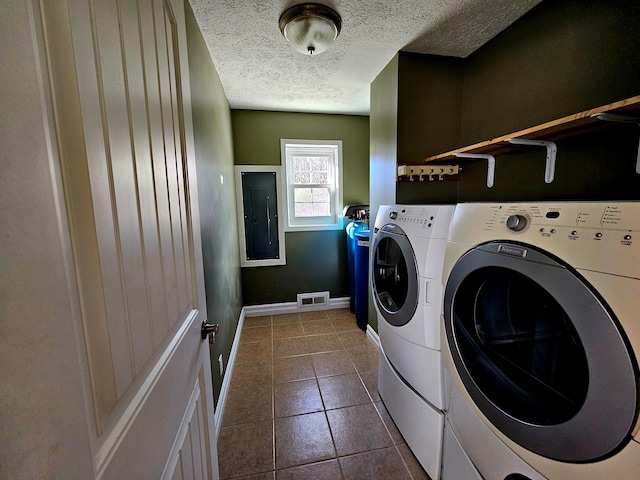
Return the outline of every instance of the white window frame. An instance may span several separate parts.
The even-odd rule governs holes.
[[[282,177],[283,181],[283,190],[285,198],[284,220],[285,231],[303,231],[334,230],[342,228],[343,188],[342,159],[342,140],[317,140],[281,139],[281,164],[283,171]],[[295,188],[288,175],[292,171],[291,164],[291,157],[301,155],[329,155],[331,159],[331,167],[333,171],[333,182],[330,188],[331,200],[331,208],[330,215],[326,217],[309,217],[295,218],[294,211],[293,192]]]
[[[274,166],[236,165],[235,170],[236,204],[237,221],[239,233],[239,250],[241,267],[257,267],[286,265],[286,258],[285,237],[283,225],[284,205],[285,202],[282,191],[281,170],[281,166]],[[277,213],[278,225],[279,258],[275,259],[249,260],[247,254],[244,220],[244,208],[243,199],[242,176],[242,172],[273,172],[276,177]]]

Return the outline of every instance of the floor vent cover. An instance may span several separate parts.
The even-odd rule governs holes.
[[[318,292],[298,294],[297,298],[298,311],[323,310],[329,308],[329,292],[327,291],[325,292]]]

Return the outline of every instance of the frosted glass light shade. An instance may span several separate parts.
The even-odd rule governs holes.
[[[289,43],[296,51],[308,55],[316,55],[326,51],[341,31],[341,18],[335,11],[325,6],[317,4],[301,4],[290,8],[283,13],[278,22],[282,33]]]

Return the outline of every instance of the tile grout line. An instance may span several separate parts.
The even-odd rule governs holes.
[[[322,411],[330,433],[334,453],[334,457],[323,461],[327,461],[336,460],[342,480],[344,478],[344,474],[336,446],[334,434],[329,421],[327,413],[327,407],[320,387],[318,374],[315,363],[313,361],[313,353],[311,353],[307,344],[307,337],[312,335],[308,335],[304,327],[304,322],[301,321],[306,350],[306,355],[308,355],[311,360],[311,364],[314,374],[314,381],[319,394],[322,405]],[[334,331],[329,333],[335,334],[339,341],[343,351],[346,351],[346,347],[337,334],[332,322],[327,318]],[[292,468],[299,467],[305,465],[310,465],[318,462],[308,462],[310,463],[298,465]],[[329,352],[315,352],[315,354],[326,353],[331,353]],[[355,366],[351,360],[349,359],[351,363],[355,371]],[[289,337],[288,340],[289,340],[296,337]],[[274,406],[275,404],[275,396],[274,398]],[[274,353],[274,360],[275,358],[275,351]],[[320,333],[316,335],[321,335]]]
[[[316,382],[323,406],[323,411],[325,419],[327,423],[333,446],[335,455],[335,459],[338,465],[338,468],[340,472],[341,478],[344,479],[344,474],[340,460],[336,443],[335,436],[328,417],[327,408],[320,386],[319,380],[315,366],[312,359]],[[344,347],[344,345],[340,344]]]
[[[400,451],[398,445],[394,445],[394,447],[400,458],[411,480],[414,480],[414,477],[404,457]]]
[[[303,464],[290,466],[282,469],[296,468],[326,461],[337,461],[341,477],[344,478],[343,466],[340,459],[355,456],[389,448],[390,447],[378,447],[340,457],[338,453],[335,436],[329,421],[327,405],[319,384],[318,368],[313,360],[316,353],[317,355],[341,351],[346,353],[350,365],[357,376],[360,386],[365,389],[366,397],[366,404],[373,405],[378,418],[382,423],[392,442],[392,447],[401,460],[409,477],[414,478],[404,457],[395,441],[387,424],[382,417],[381,411],[368,388],[362,373],[357,367],[353,356],[349,354],[349,347],[355,347],[351,350],[357,350],[359,344],[346,344],[350,333],[357,330],[347,330],[337,331],[332,318],[327,317],[320,319],[308,319],[307,322],[327,320],[333,331],[313,333],[313,329],[304,329],[304,323],[298,314],[298,321],[301,325],[302,333],[301,337],[304,341],[305,355],[309,356],[313,373],[314,384],[318,391],[325,420],[329,429],[334,456],[318,462],[312,461]],[[271,369],[271,380],[270,384],[271,392],[272,440],[273,447],[272,454],[272,468],[271,473],[275,476],[278,470],[277,463],[278,450],[276,446],[277,441],[276,424],[276,399],[275,366],[276,358],[275,345],[276,341],[275,334],[276,325],[272,314],[269,318],[271,353],[270,357]],[[308,337],[316,336],[330,334],[336,335],[341,350],[331,350],[313,353],[309,350]],[[284,340],[283,345],[291,345],[292,339],[300,337],[285,337],[277,340]],[[336,373],[326,377],[333,377],[346,374],[344,373]],[[304,356],[301,354],[296,355],[288,355],[288,357]],[[284,383],[290,383],[303,379],[296,379]],[[292,417],[304,414],[286,415]],[[366,361],[364,367],[369,366]],[[346,334],[341,337],[340,333]]]

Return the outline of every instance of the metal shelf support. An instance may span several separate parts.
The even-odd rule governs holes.
[[[495,174],[495,157],[492,155],[479,154],[463,153],[456,153],[455,156],[459,158],[474,159],[485,159],[488,161],[487,178],[487,187],[492,188],[494,184]]]
[[[536,146],[544,146],[546,150],[545,182],[550,183],[554,180],[557,149],[556,143],[550,141],[536,140],[512,138],[504,140],[507,142],[515,145]]]
[[[591,116],[600,120],[613,122],[624,123],[632,123],[640,126],[640,118],[623,115],[607,113],[598,113]],[[639,145],[637,154],[636,165],[636,173],[640,175],[640,145]]]

